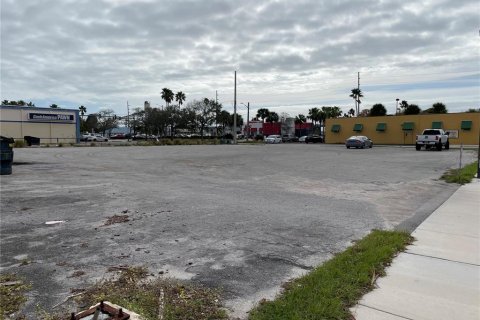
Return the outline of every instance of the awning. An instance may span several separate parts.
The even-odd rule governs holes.
[[[360,124],[358,123],[354,125],[353,131],[360,132],[361,132],[363,128],[363,124]]]
[[[377,123],[376,130],[377,131],[386,131],[386,123]]]
[[[434,129],[442,129],[443,124],[442,123],[441,121],[434,121],[433,123],[432,121],[432,125],[431,128]]]
[[[339,132],[341,127],[342,126],[338,124],[334,124],[333,126],[332,124],[331,131],[332,132]]]
[[[472,125],[472,121],[468,120],[463,120],[461,123],[461,129],[464,130],[471,130]]]
[[[402,125],[402,130],[407,131],[412,131],[414,127],[414,123],[412,122],[404,122]]]

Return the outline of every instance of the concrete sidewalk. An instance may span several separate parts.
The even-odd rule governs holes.
[[[416,320],[425,319],[449,319],[476,320],[480,319],[480,181],[474,179],[472,183],[462,186],[442,205],[413,232],[416,241],[397,257],[386,271],[387,275],[377,281],[378,288],[365,295],[352,311],[356,320],[371,320],[384,319],[391,320],[412,319]]]

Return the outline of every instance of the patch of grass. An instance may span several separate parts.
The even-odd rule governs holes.
[[[161,314],[164,320],[185,319],[227,319],[226,312],[221,308],[219,295],[217,291],[202,287],[162,278],[147,280],[148,270],[143,267],[122,267],[120,275],[115,279],[105,280],[86,290],[85,293],[75,298],[79,305],[93,305],[102,300],[108,301],[120,305],[141,315],[147,320],[158,319]]]
[[[475,175],[477,172],[477,161],[467,165],[460,169],[451,169],[444,173],[440,179],[444,180],[448,183],[454,183],[461,184],[470,183],[472,179]]]
[[[18,311],[21,306],[27,299],[24,294],[24,293],[30,289],[30,286],[24,283],[25,282],[14,274],[0,274],[0,319],[3,320],[9,315],[13,313]]]
[[[389,265],[398,252],[403,251],[407,245],[412,242],[412,237],[408,234],[403,232],[374,230],[374,231],[344,251],[303,277],[293,280],[286,285],[284,292],[273,301],[263,301],[251,311],[249,319],[253,320],[260,319],[351,319],[350,307],[354,306],[365,293],[373,289],[375,280],[379,276],[385,275],[385,267]]]
[[[20,266],[23,266],[28,265],[32,263],[32,260],[28,258],[25,258],[20,261]]]

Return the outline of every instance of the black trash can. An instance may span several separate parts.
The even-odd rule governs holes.
[[[36,145],[40,145],[40,138],[35,137],[31,136],[24,136],[24,139],[28,147],[29,146]]]
[[[12,174],[13,153],[13,149],[14,139],[9,137],[0,136],[0,175],[7,175]]]

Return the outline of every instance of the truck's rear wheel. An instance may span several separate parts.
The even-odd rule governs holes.
[[[449,141],[448,139],[445,145],[445,150],[449,150]]]
[[[437,151],[442,151],[442,144],[440,141],[436,146]]]
[[[416,145],[415,147],[417,151],[421,150],[421,145],[417,144]]]

